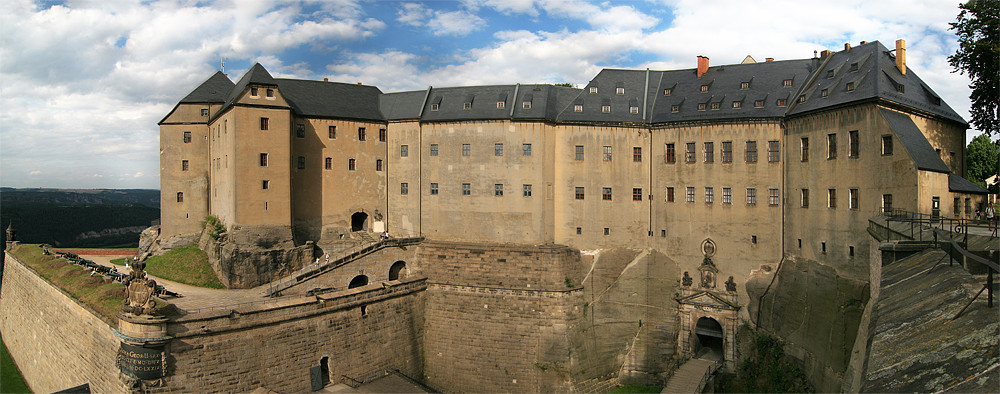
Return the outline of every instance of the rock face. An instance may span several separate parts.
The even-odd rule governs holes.
[[[214,239],[208,231],[202,233],[198,246],[208,254],[210,264],[222,283],[229,288],[249,288],[261,285],[290,274],[308,264],[314,257],[314,245],[310,242],[297,246],[293,242],[290,227],[249,227],[245,228],[234,228]]]
[[[759,328],[780,338],[786,343],[786,353],[801,362],[800,366],[818,391],[840,391],[845,386],[845,377],[863,313],[870,295],[868,282],[849,279],[838,275],[834,268],[814,261],[787,254],[780,268],[773,273],[765,273],[748,281],[747,288],[751,301],[749,308],[751,319],[756,319]],[[776,276],[769,289],[767,284],[772,276]]]

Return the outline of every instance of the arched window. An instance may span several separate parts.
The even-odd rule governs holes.
[[[388,278],[390,280],[399,280],[401,276],[404,278],[407,276],[405,270],[406,266],[404,261],[397,261],[390,266]]]
[[[352,159],[349,159],[349,170],[353,171],[356,170],[356,161],[354,158],[350,158]]]
[[[177,202],[183,202],[184,198],[183,192],[178,192],[176,196]]]
[[[365,275],[358,275],[352,279],[348,287],[349,289],[364,286],[368,284],[368,277]]]

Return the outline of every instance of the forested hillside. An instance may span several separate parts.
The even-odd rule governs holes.
[[[80,190],[58,189],[24,189],[0,188],[0,224],[4,230],[12,223],[19,241],[27,243],[46,243],[59,247],[137,247],[139,233],[159,219],[159,190]]]

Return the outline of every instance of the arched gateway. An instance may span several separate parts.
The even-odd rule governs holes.
[[[368,215],[363,212],[357,212],[351,215],[351,231],[363,231],[367,229],[367,225]]]

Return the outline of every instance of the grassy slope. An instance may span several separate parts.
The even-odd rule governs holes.
[[[208,258],[205,252],[200,250],[194,245],[174,249],[162,255],[149,258],[146,262],[146,272],[154,276],[177,282],[201,287],[216,288],[224,288],[208,262]]]
[[[2,344],[2,337],[0,337],[0,393],[32,393],[24,381],[17,367],[8,353],[4,344]]]

